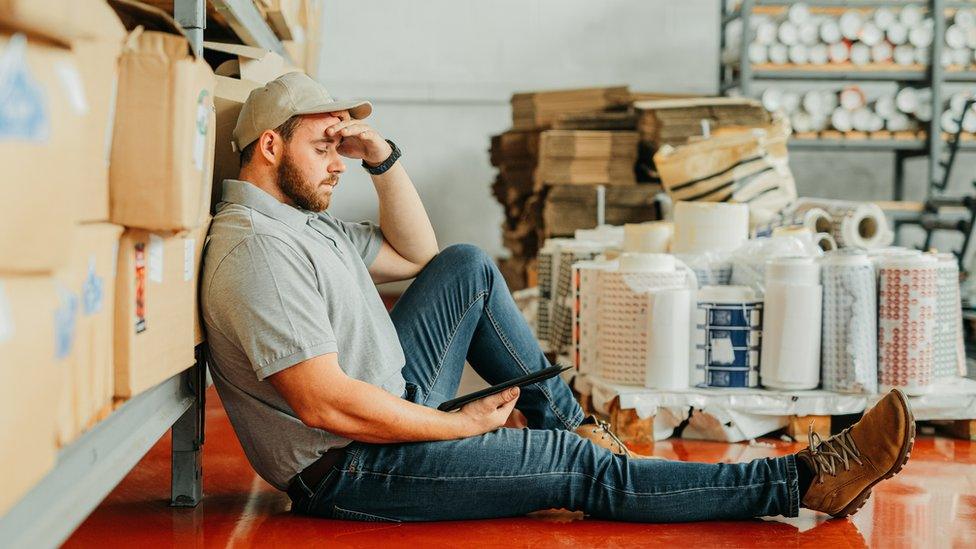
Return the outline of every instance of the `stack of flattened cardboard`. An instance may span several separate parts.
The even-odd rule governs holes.
[[[554,236],[571,236],[576,229],[593,228],[597,221],[597,186],[605,184],[607,221],[623,223],[655,219],[658,213],[653,198],[661,189],[656,185],[637,185],[634,168],[638,153],[639,134],[635,130],[637,115],[629,108],[627,88],[622,87],[520,94],[513,97],[513,130],[492,138],[490,153],[492,164],[500,169],[492,189],[495,197],[505,209],[505,221],[502,227],[504,245],[511,253],[511,258],[499,261],[511,287],[517,289],[532,284],[532,270],[538,250],[546,238]]]
[[[651,145],[654,150],[665,144],[680,145],[691,139],[722,128],[747,127],[759,127],[768,125],[771,121],[770,115],[757,100],[742,98],[712,97],[639,101],[633,104],[638,114],[638,128],[642,142]]]
[[[619,109],[626,109],[631,101],[629,89],[625,86],[612,87],[517,93],[511,97],[514,130],[544,129],[550,128],[559,115]]]

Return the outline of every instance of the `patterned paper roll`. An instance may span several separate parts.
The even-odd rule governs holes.
[[[961,300],[959,282],[959,272],[957,260],[953,254],[941,253],[936,255],[937,261],[937,290],[936,323],[934,337],[934,379],[942,379],[965,375],[966,367],[962,328]]]
[[[664,305],[666,298],[657,303],[652,295],[663,291],[684,289],[687,283],[686,272],[675,270],[674,257],[663,254],[622,254],[617,270],[600,271],[600,294],[597,335],[598,358],[601,377],[610,382],[633,385],[644,385],[648,378],[648,368],[652,356],[663,356],[666,352],[661,345],[661,337],[669,337],[675,342],[684,336],[683,355],[672,352],[672,359],[680,362],[684,371],[688,372],[687,341],[689,329],[687,320],[683,323],[675,316],[681,314]],[[650,334],[650,328],[667,324],[671,318],[671,325],[667,334]],[[687,373],[676,376],[660,376],[653,379],[678,379],[687,388]],[[686,319],[690,296],[686,294],[683,306]]]
[[[869,249],[889,246],[894,237],[881,208],[875,204],[823,199],[802,199],[797,202],[796,211],[800,213],[816,208],[827,211],[833,220],[830,232],[834,238],[838,247],[844,248],[848,247]]]
[[[672,252],[676,254],[690,254],[706,252],[731,252],[748,240],[749,232],[749,210],[747,205],[710,202],[688,202],[678,201],[674,207],[674,238],[672,242]]]
[[[822,292],[819,264],[809,257],[773,258],[767,266],[763,314],[763,333],[760,376],[762,385],[770,388],[784,390],[807,390],[816,388],[820,381],[820,347]]]
[[[836,392],[873,394],[877,392],[877,317],[876,276],[873,264],[864,252],[840,250],[826,255],[821,261],[823,289],[823,312],[821,357],[823,389]]]
[[[937,301],[936,294],[937,262],[934,257],[922,255],[890,257],[881,262],[879,273],[878,344],[878,375],[881,392],[896,387],[911,395],[926,394],[933,377],[933,348]]]
[[[694,352],[691,381],[697,387],[733,387],[746,388],[759,386],[760,351],[761,347],[763,303],[750,288],[741,286],[710,286],[699,289],[696,310],[694,314]]]

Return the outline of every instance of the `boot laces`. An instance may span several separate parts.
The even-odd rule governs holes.
[[[822,472],[835,477],[838,471],[837,465],[842,464],[845,471],[849,471],[852,460],[859,465],[864,465],[860,458],[860,454],[847,428],[837,435],[824,439],[816,431],[811,423],[808,434],[810,455],[812,459],[814,471],[820,483],[824,482]]]
[[[613,444],[616,444],[620,451],[629,456],[630,452],[626,446],[611,430],[608,422],[594,418],[596,423],[597,429],[601,434],[601,438],[605,439],[609,438]]]

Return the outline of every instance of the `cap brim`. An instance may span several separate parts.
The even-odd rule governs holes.
[[[304,115],[317,114],[341,111],[345,110],[350,112],[352,118],[359,119],[363,119],[369,116],[373,110],[370,101],[356,100],[347,100],[345,101],[336,101],[323,104],[296,112],[295,115]]]

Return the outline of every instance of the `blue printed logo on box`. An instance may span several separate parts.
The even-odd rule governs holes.
[[[27,40],[22,33],[11,37],[4,52],[0,52],[0,139],[43,141],[47,139],[49,134],[49,116],[45,91],[31,74],[26,59]]]

